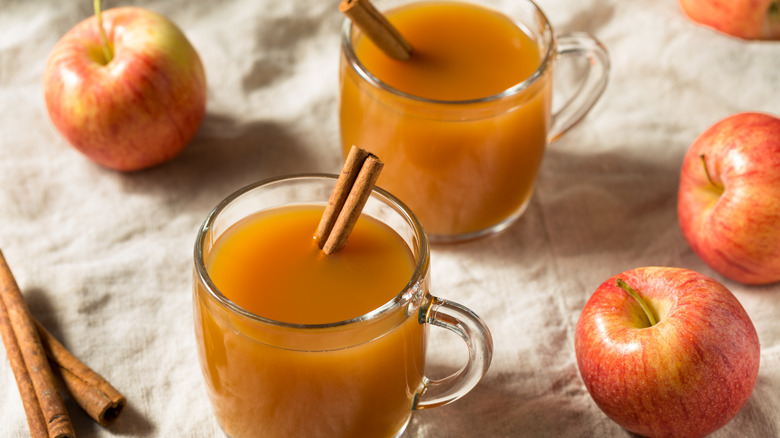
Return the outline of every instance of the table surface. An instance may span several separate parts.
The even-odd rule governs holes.
[[[50,51],[62,34],[92,12],[90,2],[0,0],[0,224],[0,246],[34,314],[77,356],[109,379],[129,399],[126,411],[112,427],[103,429],[68,402],[78,436],[220,436],[207,399],[196,354],[191,307],[192,252],[196,230],[216,203],[235,190],[254,181],[283,174],[339,171],[337,95],[340,16],[336,1],[304,0],[228,0],[219,2],[129,1],[167,15],[182,28],[203,59],[208,78],[208,109],[203,124],[188,148],[172,163],[129,175],[101,168],[71,149],[49,122],[42,96],[41,74]],[[623,270],[650,265],[687,267],[713,277],[732,290],[752,318],[761,342],[761,364],[756,388],[743,410],[713,437],[765,437],[780,436],[780,285],[748,287],[721,277],[702,262],[686,243],[677,225],[676,198],[682,156],[695,137],[718,119],[746,110],[780,114],[780,42],[749,42],[725,36],[686,20],[675,1],[540,0],[558,34],[582,30],[598,37],[609,50],[612,63],[610,82],[601,100],[581,123],[547,149],[534,197],[525,215],[507,231],[492,238],[432,249],[432,292],[472,308],[491,327],[496,349],[489,373],[473,392],[450,406],[415,413],[406,437],[622,437],[631,435],[607,418],[590,399],[577,370],[573,345],[574,328],[585,301],[602,281]],[[3,353],[0,363],[0,437],[27,436],[28,431],[14,378]],[[461,357],[458,343],[439,333],[431,350],[430,370],[445,372]]]

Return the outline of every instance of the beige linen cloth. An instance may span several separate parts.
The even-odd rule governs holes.
[[[191,306],[191,264],[196,230],[210,210],[229,193],[256,180],[284,174],[318,171],[336,172],[340,166],[337,95],[340,17],[336,0],[129,1],[167,15],[182,28],[202,57],[208,75],[208,110],[200,132],[181,156],[166,165],[129,175],[98,167],[70,148],[49,122],[42,96],[41,77],[50,49],[67,30],[91,13],[91,2],[0,0],[0,246],[34,314],[78,357],[109,379],[128,399],[127,409],[111,428],[102,429],[70,402],[68,407],[79,437],[210,437],[222,434],[211,412],[196,355]],[[684,152],[698,134],[720,119],[743,110],[780,114],[780,42],[748,42],[727,37],[687,21],[674,0],[540,0],[557,32],[586,31],[598,37],[611,52],[611,80],[601,100],[578,126],[548,148],[532,203],[520,221],[499,236],[459,245],[433,248],[432,262],[433,293],[473,308],[492,329],[496,348],[490,372],[473,392],[450,406],[415,413],[405,437],[630,437],[629,433],[608,419],[591,400],[577,371],[573,345],[574,328],[585,301],[603,280],[623,270],[646,265],[682,266],[710,275],[732,289],[753,320],[761,342],[761,366],[755,390],[744,409],[714,437],[780,437],[780,285],[747,287],[720,277],[698,259],[683,239],[675,218],[678,174]],[[29,434],[16,385],[4,353],[0,353],[0,437],[23,437]],[[465,356],[458,340],[434,328],[429,370],[442,375],[456,367]],[[119,2],[104,1],[104,8],[119,6]]]

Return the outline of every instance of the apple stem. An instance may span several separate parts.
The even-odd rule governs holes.
[[[710,184],[714,186],[717,190],[723,191],[723,186],[714,182],[708,169],[705,154],[701,154],[700,157],[702,164],[706,177]]]
[[[105,59],[105,63],[108,64],[111,60],[113,56],[111,50],[109,46],[108,41],[103,25],[102,21],[101,8],[101,0],[93,0],[93,4],[96,16],[102,44],[102,48]]]
[[[618,278],[616,281],[616,285],[624,290],[633,298],[638,302],[643,310],[647,316],[651,326],[655,326],[657,322],[652,310],[636,291],[622,279]]]

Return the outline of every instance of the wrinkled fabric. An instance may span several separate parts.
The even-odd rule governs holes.
[[[98,167],[69,146],[48,120],[42,92],[42,72],[51,48],[66,31],[91,13],[91,2],[0,0],[0,245],[35,316],[77,356],[108,379],[127,397],[128,408],[111,428],[99,427],[70,401],[66,402],[79,437],[208,437],[221,435],[207,399],[195,348],[191,298],[192,258],[196,230],[211,209],[228,194],[254,181],[283,174],[339,171],[341,160],[338,127],[338,64],[341,17],[335,0],[193,2],[152,0],[130,2],[158,11],[178,24],[198,51],[206,69],[209,95],[205,120],[189,147],[171,163],[128,175]],[[547,149],[533,199],[522,219],[500,235],[467,243],[433,248],[431,267],[433,294],[471,307],[491,328],[495,345],[492,367],[474,391],[452,405],[415,413],[405,437],[630,437],[629,433],[607,418],[591,400],[579,375],[574,354],[574,328],[584,303],[601,282],[620,271],[647,265],[676,266],[697,270],[722,282],[737,296],[756,326],[761,344],[761,365],[755,390],[742,412],[713,437],[780,437],[780,284],[748,288],[717,275],[690,250],[677,226],[676,197],[682,156],[696,136],[719,119],[742,111],[780,112],[780,42],[752,42],[730,38],[688,21],[674,1],[586,0],[582,1],[540,0],[540,5],[559,34],[581,30],[595,35],[609,49],[612,67],[606,92],[585,119]],[[0,437],[28,437],[27,425],[13,374],[4,353],[0,353]],[[466,355],[459,339],[433,328],[428,371],[438,378],[458,368]],[[578,77],[562,65],[559,71],[561,87]],[[120,5],[105,1],[104,9]]]

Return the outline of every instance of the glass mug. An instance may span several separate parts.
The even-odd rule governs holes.
[[[432,242],[454,242],[476,238],[501,231],[521,216],[531,198],[546,145],[561,136],[584,116],[599,98],[607,83],[609,59],[606,49],[591,36],[581,33],[556,36],[544,13],[530,0],[503,2],[475,0],[474,4],[484,6],[511,18],[510,25],[518,28],[530,38],[531,52],[538,51],[539,64],[530,76],[518,77],[511,87],[494,95],[464,100],[431,99],[399,90],[378,78],[357,54],[363,33],[347,19],[343,22],[340,67],[340,127],[342,147],[345,154],[353,144],[371,151],[386,163],[378,184],[406,203],[419,218]],[[552,108],[553,66],[562,57],[574,61],[587,59],[587,74],[554,113]],[[426,3],[386,2],[376,0],[377,8],[406,12]],[[392,68],[381,67],[387,76],[398,72]],[[435,21],[432,15],[426,23]]]
[[[401,436],[415,410],[436,407],[452,402],[469,392],[486,373],[492,358],[492,339],[488,328],[479,317],[461,305],[432,296],[429,291],[429,243],[419,222],[409,209],[386,191],[375,188],[362,212],[389,226],[399,236],[398,243],[407,246],[414,258],[414,272],[406,285],[392,300],[362,316],[334,323],[318,324],[301,324],[270,320],[247,311],[228,299],[215,285],[207,268],[210,254],[218,239],[233,225],[252,214],[282,206],[326,204],[337,179],[331,175],[302,175],[261,181],[230,195],[212,211],[198,232],[195,247],[193,309],[199,359],[214,413],[224,432],[234,438],[246,436],[281,437],[380,437]],[[427,333],[430,324],[456,332],[466,342],[469,354],[466,366],[451,376],[436,380],[426,378],[424,371]]]

